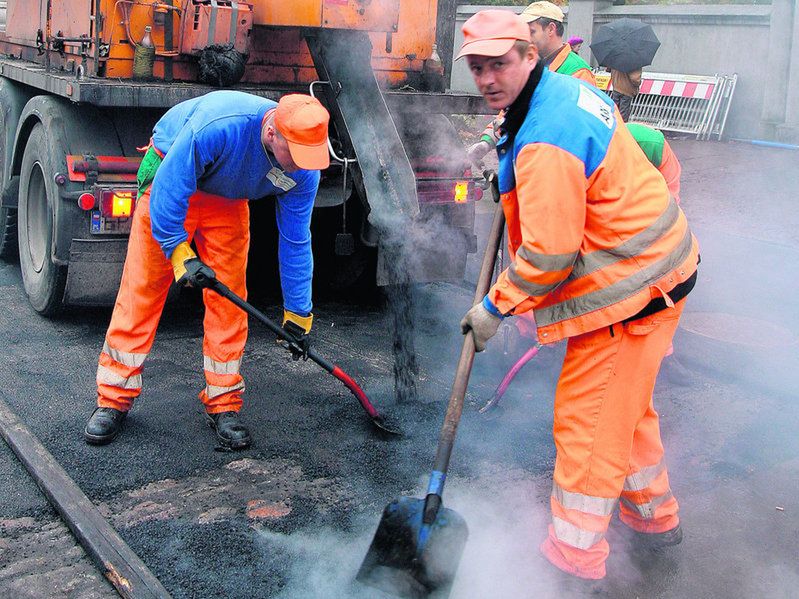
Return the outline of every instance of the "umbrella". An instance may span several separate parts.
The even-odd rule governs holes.
[[[651,64],[660,43],[651,26],[639,20],[623,18],[603,25],[599,28],[590,45],[591,49],[599,64],[617,70],[627,73]]]

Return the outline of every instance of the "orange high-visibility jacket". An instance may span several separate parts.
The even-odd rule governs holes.
[[[635,315],[657,297],[671,304],[667,293],[693,276],[698,264],[698,245],[678,204],[670,197],[663,178],[645,157],[622,122],[611,100],[604,93],[582,82],[544,70],[530,100],[528,112],[518,131],[509,131],[498,143],[500,192],[508,227],[510,263],[486,297],[504,316],[534,310],[541,343],[550,343],[616,323]]]

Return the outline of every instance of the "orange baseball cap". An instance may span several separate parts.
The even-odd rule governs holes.
[[[280,134],[286,139],[291,157],[298,167],[305,170],[319,170],[329,167],[329,156],[327,143],[328,133],[329,113],[316,98],[302,94],[289,94],[282,97],[278,103],[275,114],[275,125]]]
[[[477,55],[494,57],[506,54],[514,45],[518,41],[531,42],[529,27],[518,15],[508,10],[489,9],[477,12],[465,22],[462,28],[464,40],[459,53],[456,59],[469,55]]]

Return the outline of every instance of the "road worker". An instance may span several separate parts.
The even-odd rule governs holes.
[[[135,400],[141,393],[143,364],[153,344],[155,334],[171,282],[202,288],[214,276],[240,296],[246,297],[245,275],[249,242],[249,199],[275,195],[280,273],[284,304],[283,327],[299,341],[294,351],[306,351],[313,320],[311,297],[312,262],[310,227],[311,215],[322,169],[328,167],[328,112],[314,97],[298,94],[286,95],[278,102],[237,91],[217,91],[175,105],[157,123],[138,172],[139,191],[121,284],[97,370],[97,406],[85,427],[85,440],[92,444],[106,444],[115,438]],[[240,366],[247,335],[247,314],[210,289],[203,289],[204,317],[203,363],[206,385],[199,395],[220,446],[240,450],[250,445],[250,433],[239,417],[244,387]]]
[[[628,121],[631,115],[633,99],[638,95],[642,81],[642,69],[636,69],[630,72],[626,72],[610,68],[612,90],[610,96],[618,108],[624,122]]]
[[[679,205],[680,202],[680,188],[681,166],[676,156],[661,131],[639,123],[627,123],[626,126],[650,162],[656,167],[663,177],[672,196]]]
[[[604,578],[609,547],[604,535],[618,503],[621,518],[640,548],[661,548],[681,542],[677,502],[670,489],[652,393],[660,363],[676,329],[687,295],[696,282],[698,245],[662,177],[637,146],[610,99],[594,87],[544,69],[524,21],[510,11],[486,10],[476,13],[463,25],[464,41],[457,58],[465,57],[477,86],[491,108],[507,110],[498,146],[500,194],[507,221],[510,263],[482,301],[469,310],[460,324],[464,334],[472,334],[478,351],[483,350],[503,319],[533,310],[541,343],[549,344],[568,338],[566,354],[556,391],[554,410],[555,470],[551,497],[552,521],[541,547],[542,554],[573,581]]]
[[[543,64],[551,71],[575,77],[596,86],[596,82],[590,66],[571,48],[570,44],[563,41],[564,29],[563,23],[565,16],[561,8],[549,1],[541,0],[528,5],[520,16],[528,24],[532,43],[536,45]],[[498,133],[504,115],[501,111],[484,130],[479,141],[466,150],[472,162],[480,166],[482,158],[495,148],[499,137]]]

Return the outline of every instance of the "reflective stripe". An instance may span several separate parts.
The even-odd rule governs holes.
[[[515,260],[511,264],[508,270],[508,279],[521,290],[531,296],[541,296],[545,295],[557,287],[561,282],[561,281],[551,284],[543,285],[530,282],[517,273]]]
[[[569,254],[550,254],[534,253],[525,247],[521,247],[516,253],[516,257],[521,259],[540,271],[549,272],[557,272],[568,268],[573,265],[580,252],[576,252]]]
[[[220,386],[208,385],[206,388],[206,394],[208,398],[214,398],[222,395],[228,393],[235,391],[244,391],[245,387],[244,383],[245,382],[241,381],[231,386]]]
[[[611,285],[587,294],[564,300],[558,303],[535,311],[535,317],[539,327],[550,325],[586,314],[606,307],[623,300],[652,285],[672,271],[685,261],[690,254],[693,246],[691,231],[687,228],[683,239],[673,252],[661,260]]]
[[[622,496],[621,501],[624,505],[633,511],[637,512],[640,517],[644,519],[653,519],[655,510],[662,504],[673,497],[671,489],[664,494],[654,498],[650,501],[642,504],[637,504]]]
[[[593,532],[582,529],[560,518],[553,516],[552,520],[556,538],[574,547],[585,550],[591,548],[604,538],[604,532]]]
[[[216,361],[204,355],[204,370],[220,375],[239,374],[241,363],[241,359],[232,360],[227,362]]]
[[[639,255],[668,232],[672,228],[679,218],[680,210],[673,197],[670,197],[667,207],[663,213],[646,229],[611,250],[598,250],[584,255],[577,258],[568,280],[573,280],[587,275],[613,264]]]
[[[97,376],[97,383],[125,389],[140,389],[142,385],[142,378],[140,374],[129,377],[125,377],[102,365],[98,365]]]
[[[555,483],[553,483],[552,495],[564,508],[578,510],[593,515],[605,517],[611,515],[616,505],[618,499],[614,498],[605,498],[570,492],[563,489]]]
[[[148,354],[144,353],[140,353],[126,352],[112,348],[106,341],[104,344],[102,351],[110,356],[115,361],[128,367],[137,368],[142,365]]]
[[[655,465],[642,468],[640,471],[628,475],[625,479],[623,489],[626,491],[640,491],[650,486],[654,481],[665,469],[665,466],[662,462]]]

